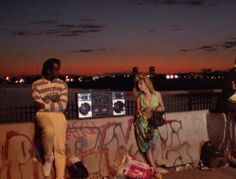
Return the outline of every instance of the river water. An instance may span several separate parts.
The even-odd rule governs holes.
[[[10,107],[13,106],[20,105],[24,105],[33,104],[31,89],[31,87],[30,85],[26,86],[18,86],[20,87],[13,85],[15,86],[1,86],[0,89],[0,100],[1,98],[0,108]],[[75,96],[78,89],[70,88],[69,89],[69,102],[75,102]]]

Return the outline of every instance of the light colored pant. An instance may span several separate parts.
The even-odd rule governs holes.
[[[65,140],[66,132],[67,122],[63,113],[55,112],[37,112],[36,116],[38,121],[38,123],[42,131],[42,141],[44,150],[45,158],[45,159],[49,158],[54,157],[55,161],[56,173],[57,178],[64,177],[65,167],[66,158],[65,153]]]

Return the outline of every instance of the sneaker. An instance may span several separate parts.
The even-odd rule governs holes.
[[[164,174],[169,172],[169,171],[161,167],[158,167],[157,170],[159,173]]]
[[[51,170],[53,162],[53,157],[49,157],[51,158],[47,158],[44,164],[42,170],[43,168],[43,173],[44,177],[49,177],[51,173]]]

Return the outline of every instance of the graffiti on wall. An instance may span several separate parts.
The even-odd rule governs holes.
[[[83,121],[73,120],[68,122],[66,137],[66,154],[68,157],[73,156],[79,156],[85,163],[89,171],[90,175],[98,178],[102,176],[115,176],[117,171],[118,166],[122,160],[123,156],[127,153],[130,155],[143,160],[141,155],[138,150],[133,131],[133,117],[126,118],[121,119],[117,118],[106,120],[81,120]],[[23,131],[19,131],[16,123],[12,129],[1,133],[1,149],[0,172],[0,179],[24,179],[29,178],[38,179],[42,177],[41,168],[42,165],[40,161],[37,157],[37,151],[35,147],[33,138],[35,129],[26,127]],[[186,139],[184,131],[184,127],[181,120],[175,120],[170,120],[167,124],[158,129],[160,134],[160,139],[157,143],[157,149],[153,152],[157,162],[163,164],[168,163],[169,166],[174,166],[187,163],[190,163],[194,161],[191,144]]]
[[[82,160],[86,162],[93,158],[96,158],[93,163],[92,167],[87,167],[92,169],[90,169],[90,174],[95,175],[108,175],[112,176],[116,175],[117,167],[116,162],[113,161],[121,160],[122,154],[129,153],[134,156],[139,152],[136,146],[134,147],[135,144],[131,138],[133,131],[132,125],[134,120],[131,118],[123,122],[117,121],[109,121],[100,125],[98,125],[93,122],[85,123],[73,122],[68,125],[67,134],[67,141],[74,141],[73,144],[75,145],[67,145],[67,155],[79,155]]]
[[[194,161],[192,156],[191,155],[191,146],[189,142],[183,137],[182,138],[181,133],[183,130],[182,120],[177,120],[173,119],[175,120],[169,120],[169,121],[166,125],[162,127],[162,131],[161,129],[159,129],[160,139],[160,144],[161,150],[158,151],[162,154],[160,156],[163,161],[167,161],[167,160],[171,161],[170,167],[171,166],[175,166],[193,162]]]
[[[133,144],[129,141],[132,131],[132,125],[133,119],[131,118],[122,122],[111,121],[103,123],[102,121],[98,123],[93,122],[93,120],[86,121],[69,121],[68,124],[66,136],[66,153],[68,156],[73,155],[80,156],[81,159],[86,160],[86,158],[90,160],[95,156],[96,160],[94,160],[93,166],[97,166],[94,171],[91,172],[92,175],[100,175],[105,168],[107,171],[106,175],[115,175],[116,171],[113,162],[110,162],[112,154],[116,152],[116,159],[119,152],[128,152],[134,155],[138,153],[137,148],[133,147]],[[27,128],[25,129],[29,135],[17,131],[17,127],[15,125],[14,130],[5,132],[5,138],[1,148],[1,157],[0,178],[8,179],[31,178],[37,179],[42,176],[39,161],[42,161],[38,157],[39,151],[35,148],[34,135],[34,131],[27,131]],[[31,176],[27,175],[31,172]],[[131,143],[131,145],[127,144]]]
[[[8,131],[5,136],[5,142],[6,143],[2,144],[1,151],[1,162],[0,175],[1,179],[21,179],[26,178],[26,176],[30,177],[29,175],[29,171],[32,171],[31,175],[32,177],[32,174],[34,179],[39,179],[38,164],[38,163],[34,156],[34,146],[32,140],[32,138],[24,134],[20,133],[16,131]]]

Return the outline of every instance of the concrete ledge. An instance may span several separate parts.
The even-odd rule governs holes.
[[[68,157],[70,156],[77,155],[81,157],[88,169],[91,177],[92,176],[100,178],[103,176],[112,176],[116,175],[117,168],[121,160],[124,153],[128,153],[142,160],[143,159],[137,147],[133,131],[133,116],[125,116],[123,117],[118,117],[87,120],[72,120],[68,121],[68,126],[66,139],[66,153]],[[160,134],[160,139],[157,143],[157,149],[154,153],[155,157],[159,164],[164,164],[168,166],[172,166],[189,163],[199,159],[200,145],[202,141],[208,140],[207,125],[207,118],[208,110],[203,111],[179,112],[166,114],[167,120],[173,120],[171,123],[159,128]],[[35,179],[42,178],[41,168],[42,166],[40,162],[35,159],[35,148],[33,144],[34,126],[32,123],[22,123],[20,124],[12,124],[0,125],[0,142],[1,146],[0,175],[0,179]]]

